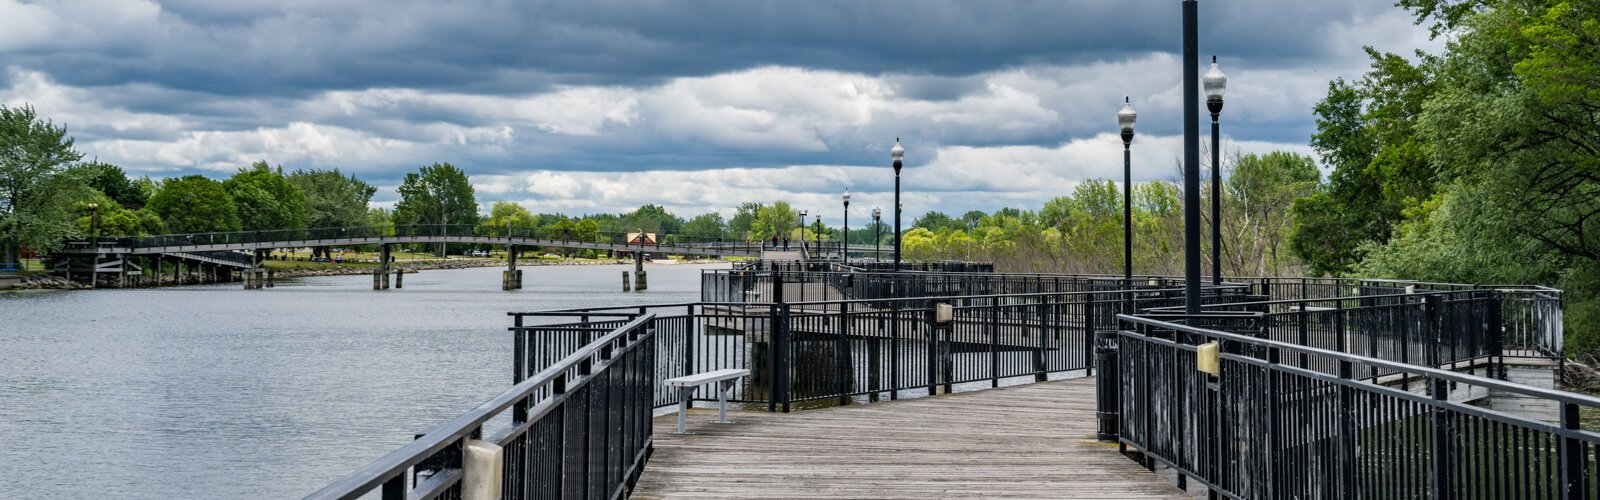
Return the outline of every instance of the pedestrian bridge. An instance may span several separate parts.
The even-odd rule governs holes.
[[[1249,279],[1205,290],[1205,310],[1196,316],[1165,310],[1184,298],[1179,287],[804,302],[712,303],[512,313],[514,387],[310,497],[355,498],[380,489],[385,497],[441,498],[932,497],[1180,497],[1187,488],[1230,498],[1600,498],[1600,434],[1580,421],[1580,412],[1600,412],[1599,398],[1516,382],[1508,373],[1523,364],[1560,364],[1560,291],[1543,288],[1490,288],[1424,282],[1363,287],[1360,280]],[[716,425],[697,418],[689,436],[666,433],[667,413],[683,396],[702,406],[718,398],[708,387],[684,396],[661,380],[723,369],[747,369],[751,375],[731,390],[735,425]],[[1517,398],[1513,405],[1482,404],[1497,393]],[[1035,276],[1053,283],[1101,277]],[[1296,299],[1260,300],[1292,289]]]

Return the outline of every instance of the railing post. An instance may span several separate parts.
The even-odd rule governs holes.
[[[777,304],[780,309],[779,328],[776,332],[774,343],[775,348],[774,365],[776,373],[774,380],[777,391],[776,395],[783,413],[790,412],[791,399],[790,394],[790,368],[789,355],[791,310],[788,304]]]
[[[937,322],[934,311],[929,311],[924,315],[928,333],[926,364],[926,389],[929,396],[937,395],[939,380],[938,374],[942,359],[941,352],[940,334],[942,330]]]
[[[1357,495],[1352,491],[1356,486],[1355,478],[1356,462],[1355,410],[1354,389],[1347,385],[1353,378],[1353,364],[1349,361],[1339,360],[1338,376],[1343,383],[1338,385],[1337,402],[1338,448],[1337,455],[1340,461],[1338,490],[1345,490],[1334,495],[1341,498],[1353,498]]]
[[[1095,308],[1096,306],[1093,291],[1083,294],[1083,313],[1085,348],[1085,361],[1086,375],[1093,376],[1095,372],[1094,367],[1097,363],[1090,363],[1091,352],[1095,346],[1096,330],[1094,324]]]
[[[998,337],[1000,333],[998,326],[1001,297],[991,297],[990,302],[987,329],[990,342],[990,368],[991,388],[999,388],[1000,366]]]
[[[1584,471],[1587,453],[1582,441],[1575,437],[1565,436],[1560,440],[1559,455],[1561,463],[1562,498],[1569,500],[1576,500],[1585,498],[1587,478]],[[1560,423],[1563,430],[1572,433],[1579,432],[1580,426],[1579,405],[1572,403],[1561,403]]]
[[[1046,359],[1046,355],[1052,322],[1055,315],[1054,303],[1049,296],[1040,296],[1034,314],[1039,320],[1038,337],[1038,348],[1033,351],[1033,366],[1035,382],[1046,382],[1049,369]]]
[[[1495,366],[1491,365],[1490,376],[1497,376],[1503,380],[1506,375],[1506,370],[1504,358],[1504,327],[1502,317],[1502,299],[1498,292],[1490,291],[1487,306],[1487,327],[1485,335],[1491,362],[1498,364],[1498,370],[1494,370]]]
[[[1453,431],[1450,416],[1444,405],[1448,400],[1449,390],[1447,381],[1439,378],[1428,378],[1429,392],[1435,403],[1431,416],[1432,424],[1431,454],[1432,498],[1436,500],[1451,500],[1455,494],[1448,474],[1455,467],[1451,462],[1454,429]]]
[[[526,364],[526,356],[527,334],[523,326],[523,316],[517,314],[514,318],[514,370],[513,385],[520,383],[525,378]],[[528,402],[526,397],[514,406],[513,422],[527,422]]]

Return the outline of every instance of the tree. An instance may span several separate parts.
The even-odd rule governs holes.
[[[151,196],[147,207],[165,222],[168,230],[179,233],[193,233],[239,231],[241,224],[233,198],[222,184],[197,174],[163,181],[158,192]]]
[[[131,180],[121,168],[111,164],[94,161],[72,167],[81,172],[80,176],[91,187],[104,194],[116,203],[129,210],[138,210],[146,204],[152,191],[148,189],[149,185]]]
[[[92,193],[75,173],[65,167],[83,156],[74,149],[74,140],[68,136],[65,126],[58,127],[48,120],[40,120],[31,106],[12,108],[0,105],[0,246],[5,248],[4,262],[17,262],[23,245],[46,252],[59,248],[65,239],[79,234],[74,224],[73,203]]]
[[[497,201],[492,204],[489,217],[480,224],[480,231],[484,234],[499,236],[508,236],[507,230],[509,227],[513,234],[520,234],[520,231],[531,230],[538,228],[538,219],[524,207],[515,203],[506,201]]]
[[[788,202],[779,201],[761,208],[753,225],[751,231],[757,241],[765,240],[776,236],[780,238],[790,234],[793,229],[797,226],[799,218],[798,212],[792,209]]]
[[[398,190],[401,198],[394,208],[393,217],[395,224],[435,224],[447,227],[451,224],[475,225],[478,214],[478,206],[473,188],[464,172],[448,163],[436,163],[407,174]],[[446,246],[441,242],[437,251],[440,257],[446,256]]]
[[[298,186],[283,175],[281,167],[273,169],[264,161],[257,161],[247,168],[242,168],[222,184],[233,199],[239,216],[241,229],[247,231],[260,231],[305,228],[305,196]]]
[[[691,237],[704,239],[721,238],[726,231],[726,226],[721,215],[714,212],[710,212],[695,217],[686,223],[683,228],[683,234]]]
[[[93,236],[139,236],[166,233],[166,227],[162,220],[154,213],[146,209],[130,210],[102,192],[95,192],[90,196],[76,203],[74,208],[78,214],[76,224],[80,233]]]
[[[736,209],[735,214],[728,222],[728,230],[737,237],[753,241],[763,239],[762,235],[755,233],[752,228],[763,205],[757,202],[747,202],[742,204]]]
[[[639,231],[648,233],[673,234],[679,233],[683,224],[682,219],[668,212],[662,205],[646,204],[632,212],[624,214],[620,217],[624,231]]]
[[[1289,152],[1273,152],[1263,155],[1251,154],[1239,156],[1224,184],[1226,203],[1224,207],[1223,240],[1229,243],[1224,248],[1224,259],[1231,267],[1229,274],[1252,276],[1280,276],[1289,259],[1287,252],[1279,253],[1292,227],[1292,211],[1286,210],[1294,201],[1313,193],[1321,175],[1312,158]]]
[[[933,232],[947,229],[964,228],[963,223],[959,222],[945,214],[937,211],[929,211],[914,221],[911,226],[913,228],[926,228]]]
[[[288,180],[303,193],[305,201],[305,223],[307,227],[319,228],[352,227],[366,225],[368,206],[377,189],[352,175],[345,176],[338,169],[326,170],[314,169],[310,170],[297,170],[288,175]]]

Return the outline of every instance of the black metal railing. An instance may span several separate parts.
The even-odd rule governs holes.
[[[657,375],[661,379],[726,368],[751,369],[752,375],[731,391],[731,400],[786,411],[796,403],[869,401],[997,386],[1011,379],[1027,381],[1090,368],[1093,332],[1113,329],[1115,315],[1181,304],[1182,288],[1131,291],[1112,290],[874,299],[788,301],[782,272],[772,273],[774,302],[708,302],[513,313],[516,333],[515,381],[618,323],[647,313],[656,315]],[[653,399],[658,407],[678,404],[679,391],[658,387]],[[1206,297],[1207,301],[1242,301],[1242,287],[1229,287]],[[952,306],[950,322],[939,322],[935,312],[940,303]],[[692,396],[695,401],[715,399],[709,388]]]
[[[413,442],[307,497],[317,499],[353,499],[381,489],[382,498],[459,498],[466,473],[464,458],[468,440],[483,440],[502,448],[500,498],[513,499],[572,498],[625,498],[643,468],[652,448],[651,392],[656,385],[655,317],[646,315],[631,320],[576,349],[474,409],[421,435]]]
[[[458,238],[487,242],[496,239],[532,240],[531,245],[540,242],[638,247],[647,251],[666,250],[680,251],[693,250],[711,250],[757,254],[761,244],[722,238],[667,234],[657,234],[654,239],[642,239],[637,233],[619,232],[588,232],[555,228],[510,228],[467,225],[413,224],[409,225],[295,229],[138,236],[102,237],[92,241],[73,241],[66,244],[67,249],[178,247],[220,245],[263,244],[315,241],[343,241],[383,239]]]
[[[1580,429],[1579,412],[1600,409],[1600,399],[1574,393],[1537,388],[1457,372],[1143,317],[1120,316],[1121,328],[1113,334],[1117,372],[1112,394],[1102,395],[1101,404],[1110,403],[1117,428],[1110,432],[1151,464],[1160,463],[1228,498],[1590,498],[1600,496],[1599,434]],[[1491,390],[1555,405],[1560,409],[1557,423],[1515,416],[1450,400],[1450,393],[1473,388]],[[1375,371],[1422,381],[1425,395],[1363,376]],[[1218,370],[1215,375],[1197,369],[1199,344],[1218,346]],[[1251,312],[1208,320],[1249,330]],[[1303,367],[1289,360],[1310,357],[1309,366],[1335,366],[1333,373]]]

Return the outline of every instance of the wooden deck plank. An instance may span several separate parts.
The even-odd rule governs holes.
[[[713,425],[714,409],[694,409],[690,417],[692,435],[674,435],[675,414],[655,419],[655,451],[631,498],[642,499],[709,498],[1188,498],[1180,490],[1116,452],[1116,447],[1095,442],[1093,378],[1083,378],[940,396],[789,413],[731,412],[735,425]]]

